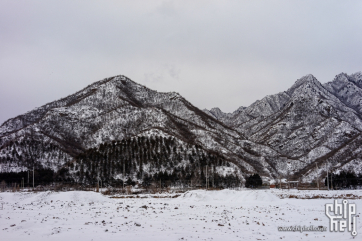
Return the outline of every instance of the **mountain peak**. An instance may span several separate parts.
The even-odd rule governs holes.
[[[361,88],[362,88],[362,72],[360,71],[353,74],[349,75],[343,72],[335,76],[335,77],[333,80],[333,81],[326,83],[326,86],[335,85],[335,87],[340,86],[338,85],[343,85],[343,83],[349,84],[353,84],[358,87]]]
[[[216,107],[215,107],[211,109],[210,112],[216,119],[220,119],[226,116],[227,114],[221,111],[220,108]]]
[[[348,76],[349,77],[345,72],[344,74],[343,72],[335,76],[334,80],[332,81],[336,81],[336,80],[348,82],[349,80]]]
[[[315,83],[317,81],[319,83],[317,79],[311,74],[307,74],[309,75],[306,75],[297,80],[297,81],[294,83],[298,85],[303,84],[308,82],[309,83]]]
[[[245,110],[247,107],[241,106],[239,108],[235,110],[232,114],[235,115]]]
[[[290,96],[292,96],[296,90],[303,86],[314,86],[318,88],[323,87],[319,81],[311,74],[308,74],[297,80],[292,87],[287,90],[286,93]]]
[[[362,71],[359,71],[355,73],[350,76],[358,76],[362,78]]]
[[[221,112],[222,113],[221,109],[219,107],[215,107],[213,108],[209,111],[216,112]]]
[[[360,71],[358,72],[357,72],[353,74],[352,73],[349,77],[350,81],[354,82],[359,88],[362,88],[362,72]]]

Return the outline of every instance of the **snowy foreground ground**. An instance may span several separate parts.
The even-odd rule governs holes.
[[[331,196],[353,194],[361,198],[362,190],[333,192],[323,191],[324,199],[299,199],[316,195],[318,191],[247,190],[235,191],[230,190],[216,191],[197,190],[188,192],[176,198],[110,198],[99,193],[74,191],[70,192],[12,193],[0,193],[0,239],[5,241],[12,240],[60,240],[64,241],[71,240],[79,241],[86,240],[145,240],[149,241],[176,240],[292,240],[348,240],[353,238],[349,232],[339,233],[329,231],[329,220],[325,213],[325,204],[334,202]],[[327,232],[284,232],[278,231],[278,226],[322,226],[327,227]],[[357,205],[357,228],[358,234],[355,239],[360,241],[362,237],[362,199],[347,200]],[[288,198],[290,193],[299,198]],[[1,201],[4,205],[1,211]]]

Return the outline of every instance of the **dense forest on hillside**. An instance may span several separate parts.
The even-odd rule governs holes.
[[[68,155],[57,145],[50,142],[44,142],[37,140],[35,136],[29,135],[24,138],[10,142],[0,148],[0,166],[1,170],[0,179],[10,183],[20,183],[21,179],[27,180],[27,170],[35,170],[36,176],[35,184],[48,184],[55,182],[94,184],[99,178],[106,184],[114,184],[118,185],[127,179],[127,184],[133,184],[137,182],[147,187],[153,182],[161,181],[162,185],[175,185],[190,186],[206,186],[206,167],[208,174],[209,186],[222,187],[241,186],[241,181],[236,172],[235,166],[218,153],[206,150],[198,145],[194,145],[183,142],[173,137],[152,136],[148,137],[142,136],[102,144],[98,147],[87,150],[75,158]],[[39,176],[45,170],[53,174],[47,174],[46,180]]]
[[[0,164],[3,172],[17,172],[35,168],[36,169],[50,169],[57,170],[65,163],[71,160],[71,157],[62,150],[56,145],[51,142],[45,142],[37,140],[34,136],[28,136],[20,140],[12,141],[1,147],[0,156]]]
[[[155,136],[148,137],[143,136],[131,138],[120,141],[102,144],[97,148],[90,149],[79,156],[76,160],[68,165],[69,173],[75,174],[77,182],[88,183],[94,182],[99,177],[103,182],[111,184],[115,182],[119,184],[127,180],[128,185],[134,182],[142,183],[145,187],[161,181],[162,185],[171,185],[188,186],[192,184],[194,186],[205,186],[206,182],[206,176],[208,174],[209,186],[222,187],[240,186],[241,182],[230,163],[217,153],[206,151],[199,146],[187,144],[172,137]]]
[[[102,144],[97,148],[89,149],[56,171],[49,174],[49,168],[45,179],[37,174],[44,173],[44,169],[35,160],[43,157],[37,155],[48,155],[43,158],[50,160],[54,158],[66,161],[68,157],[58,156],[63,154],[57,151],[57,147],[51,144],[45,146],[41,143],[34,140],[30,141],[12,142],[6,149],[12,150],[15,161],[10,163],[10,158],[4,157],[0,161],[5,170],[0,176],[1,180],[8,182],[20,182],[21,178],[27,179],[27,172],[22,171],[18,173],[11,171],[13,166],[26,166],[31,170],[35,167],[36,178],[35,183],[48,184],[53,182],[76,183],[94,185],[100,179],[104,185],[119,186],[125,181],[125,185],[132,185],[139,184],[145,187],[153,185],[172,186],[179,186],[190,187],[205,186],[208,179],[208,187],[232,187],[241,185],[241,181],[232,165],[222,156],[217,153],[204,150],[201,146],[188,144],[171,137],[165,137],[156,135],[148,137],[142,136]],[[23,146],[27,147],[25,152],[16,151]]]

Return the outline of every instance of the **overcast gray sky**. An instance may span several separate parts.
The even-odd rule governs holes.
[[[295,1],[221,0],[190,0],[174,1],[170,0],[94,1],[64,0],[60,1],[0,0],[0,123],[34,108],[73,93],[96,81],[112,76],[122,74],[137,82],[159,91],[177,91],[200,109],[217,107],[226,112],[232,112],[240,106],[247,106],[264,96],[286,90],[299,78],[310,73],[323,83],[330,81],[340,72],[353,73],[362,70],[362,1],[304,0]]]

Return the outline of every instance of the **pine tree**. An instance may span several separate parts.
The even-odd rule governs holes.
[[[262,180],[260,176],[258,175],[260,174],[255,174],[250,176],[249,176],[246,181],[245,186],[245,187],[250,188],[256,188],[260,186],[262,186]]]

